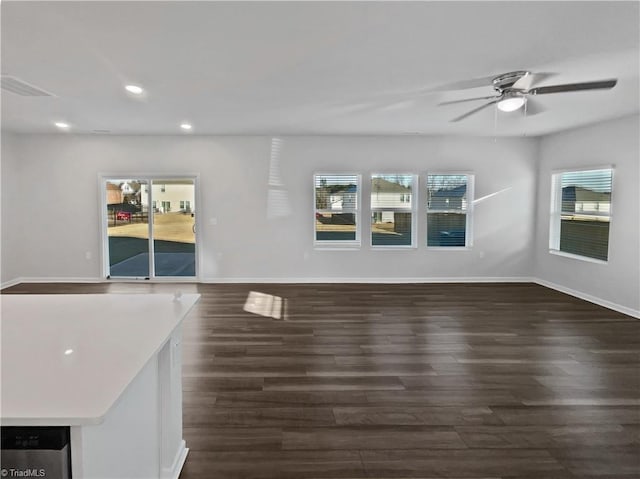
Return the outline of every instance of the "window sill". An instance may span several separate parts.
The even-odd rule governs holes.
[[[577,260],[591,263],[604,265],[608,264],[608,261],[592,258],[585,256],[568,253],[563,251],[550,249],[549,252],[551,254],[568,258]]]
[[[351,251],[360,249],[361,245],[360,243],[356,244],[319,244],[315,243],[314,246],[314,250],[321,251]]]
[[[427,250],[434,251],[471,251],[473,247],[466,247],[454,246],[450,247],[442,246],[427,246]]]
[[[371,250],[380,251],[404,250],[408,250],[417,249],[417,246],[413,245],[371,245]]]

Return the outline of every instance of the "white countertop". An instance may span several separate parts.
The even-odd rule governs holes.
[[[1,393],[0,414],[2,425],[74,425],[99,424],[112,406],[153,355],[157,353],[199,298],[199,294],[183,294],[177,302],[172,294],[5,295],[0,295],[1,309]]]

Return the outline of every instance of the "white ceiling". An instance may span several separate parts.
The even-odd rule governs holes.
[[[2,128],[20,132],[54,132],[54,120],[71,122],[73,132],[90,133],[94,130],[109,130],[114,134],[180,134],[179,122],[192,121],[194,134],[406,134],[539,135],[639,112],[639,65],[640,23],[638,2],[203,2],[1,2],[2,74],[14,76],[52,93],[56,97],[23,97],[2,90]],[[520,112],[497,114],[492,107],[455,124],[449,120],[481,104],[474,102],[438,107],[440,101],[493,94],[491,87],[444,92],[439,86],[520,69],[556,74],[538,85],[618,78],[618,85],[613,90],[554,94],[535,97],[547,111],[524,119]],[[143,99],[131,99],[122,88],[126,83],[142,84],[149,94]]]

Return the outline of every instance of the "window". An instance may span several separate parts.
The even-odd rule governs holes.
[[[371,246],[414,246],[415,216],[414,207],[416,203],[413,197],[415,179],[414,175],[397,175],[375,174],[371,176]]]
[[[360,230],[358,220],[358,211],[360,200],[360,176],[353,174],[315,174],[314,179],[315,215],[314,227],[315,231],[315,244],[327,246],[360,246]]]
[[[183,210],[184,210],[185,206],[185,204],[184,200],[180,200],[180,209]]]
[[[550,250],[604,261],[608,261],[608,251],[611,203],[612,181],[612,168],[607,168],[599,169],[561,172],[552,175],[552,205],[550,231]]]
[[[427,247],[470,247],[472,243],[471,227],[473,190],[473,176],[466,174],[428,174],[427,180]]]

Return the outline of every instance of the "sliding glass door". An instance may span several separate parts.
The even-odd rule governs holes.
[[[149,244],[150,232],[148,202],[146,194],[147,180],[132,178],[114,179],[105,181],[105,189],[107,216],[107,244],[109,271],[107,276],[122,277],[149,277],[150,273],[149,254]]]
[[[157,277],[196,277],[195,199],[196,195],[195,178],[148,178],[104,178],[102,183],[106,200],[105,270],[107,278],[138,278],[145,279]]]
[[[153,254],[155,276],[195,276],[195,187],[193,179],[163,179],[161,180],[152,180],[153,212]]]

